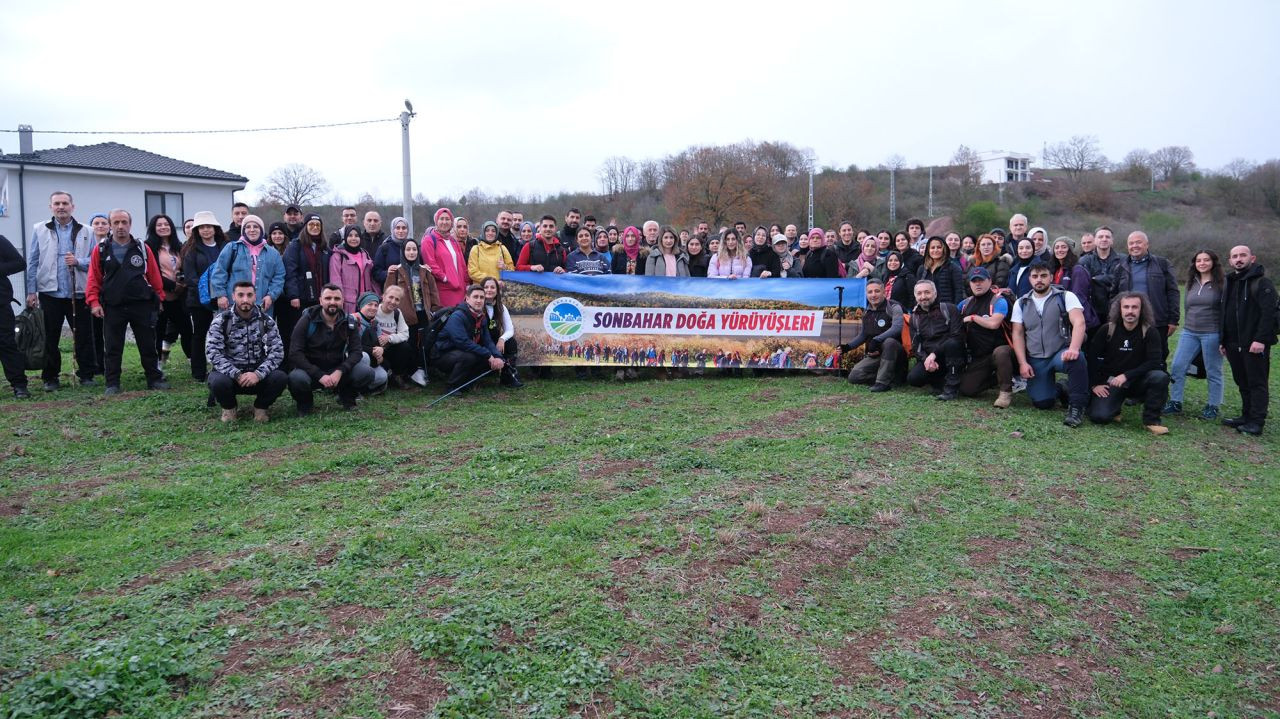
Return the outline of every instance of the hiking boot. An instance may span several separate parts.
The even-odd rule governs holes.
[[[1236,427],[1237,431],[1241,433],[1253,436],[1260,436],[1263,432],[1263,425],[1256,422],[1249,422]]]
[[[56,391],[60,389],[60,383],[57,379],[52,381],[45,381],[43,384],[43,390],[46,392],[52,392]]]
[[[935,399],[939,401],[950,401],[955,399],[958,397],[958,393],[953,389],[948,387],[943,389],[941,393],[935,395]]]
[[[223,409],[221,413],[221,422],[228,423],[235,421],[237,418],[237,409]]]
[[[1063,424],[1069,427],[1074,428],[1079,427],[1083,420],[1084,408],[1079,406],[1071,406],[1064,417]]]
[[[104,395],[111,396],[118,395],[122,392],[120,386],[116,385],[107,385],[104,391]]]
[[[1241,416],[1240,417],[1228,418],[1223,418],[1221,422],[1224,426],[1235,428],[1242,426],[1248,423],[1248,421],[1245,417]]]
[[[79,385],[82,387],[90,387],[96,385],[96,380],[91,377],[87,377],[79,379]]]
[[[269,415],[267,410],[265,409],[254,408],[253,417],[254,422],[259,423],[265,423],[269,421]]]
[[[148,390],[166,390],[170,389],[170,386],[164,379],[148,382],[147,386]]]
[[[1168,434],[1170,430],[1169,427],[1158,424],[1149,424],[1145,425],[1145,429],[1153,434],[1158,436]]]
[[[1160,412],[1164,415],[1175,414],[1181,414],[1183,410],[1183,405],[1181,401],[1177,401],[1169,400]]]
[[[26,385],[13,387],[13,392],[16,399],[27,399],[31,398],[31,394],[27,386]]]
[[[1000,391],[997,396],[996,400],[994,401],[993,406],[997,408],[1008,408],[1011,404],[1013,397],[1013,393],[1009,391]]]
[[[870,392],[887,392],[891,390],[891,385],[877,382],[878,383],[873,384],[869,389]]]
[[[1219,406],[1206,404],[1199,416],[1201,419],[1210,421],[1218,418],[1219,414]]]

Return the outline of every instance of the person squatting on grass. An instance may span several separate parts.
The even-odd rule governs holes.
[[[275,321],[257,305],[254,284],[246,280],[236,283],[233,289],[233,307],[219,312],[210,325],[205,346],[209,364],[213,369],[208,378],[208,387],[222,409],[221,422],[230,422],[236,420],[237,408],[236,394],[254,394],[254,419],[258,422],[268,422],[268,409],[285,389],[287,377],[281,368],[284,358],[284,348]]]

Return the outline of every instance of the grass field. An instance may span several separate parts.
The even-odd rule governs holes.
[[[5,451],[0,478],[0,717],[583,717],[1108,716],[1247,717],[1280,715],[1280,489],[1277,424],[1257,440],[1187,417],[1169,419],[1173,434],[1157,439],[1142,430],[1135,406],[1118,426],[1064,428],[1060,411],[1036,412],[1020,394],[1013,410],[994,410],[989,400],[942,403],[917,390],[875,395],[833,378],[800,374],[738,379],[535,381],[518,393],[491,386],[425,411],[439,387],[372,398],[350,415],[325,398],[312,418],[296,419],[286,394],[268,425],[222,426],[194,382],[179,378],[171,392],[131,392],[111,400],[79,387],[24,403],[0,400]],[[1187,404],[1198,411],[1206,386],[1192,380]],[[1227,409],[1239,407],[1229,382]]]

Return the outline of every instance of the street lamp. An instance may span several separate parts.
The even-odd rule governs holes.
[[[414,236],[412,202],[409,138],[409,124],[411,119],[416,116],[410,101],[407,98],[404,102],[405,110],[400,115],[400,121],[402,129],[402,161],[403,183],[403,216],[408,224],[410,236]]]

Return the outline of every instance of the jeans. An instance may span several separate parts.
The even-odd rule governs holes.
[[[1222,406],[1224,394],[1223,358],[1219,351],[1219,333],[1213,332],[1201,333],[1183,329],[1174,356],[1171,371],[1170,401],[1182,402],[1187,378],[1187,370],[1198,352],[1202,355],[1206,372],[1209,389],[1208,404],[1214,406]]]
[[[1061,350],[1050,357],[1042,358],[1028,357],[1027,361],[1034,371],[1034,377],[1027,381],[1027,394],[1034,406],[1040,409],[1049,409],[1054,406],[1057,395],[1054,372],[1067,373],[1069,405],[1082,408],[1087,407],[1089,394],[1087,365],[1083,353],[1074,361],[1064,361]]]

